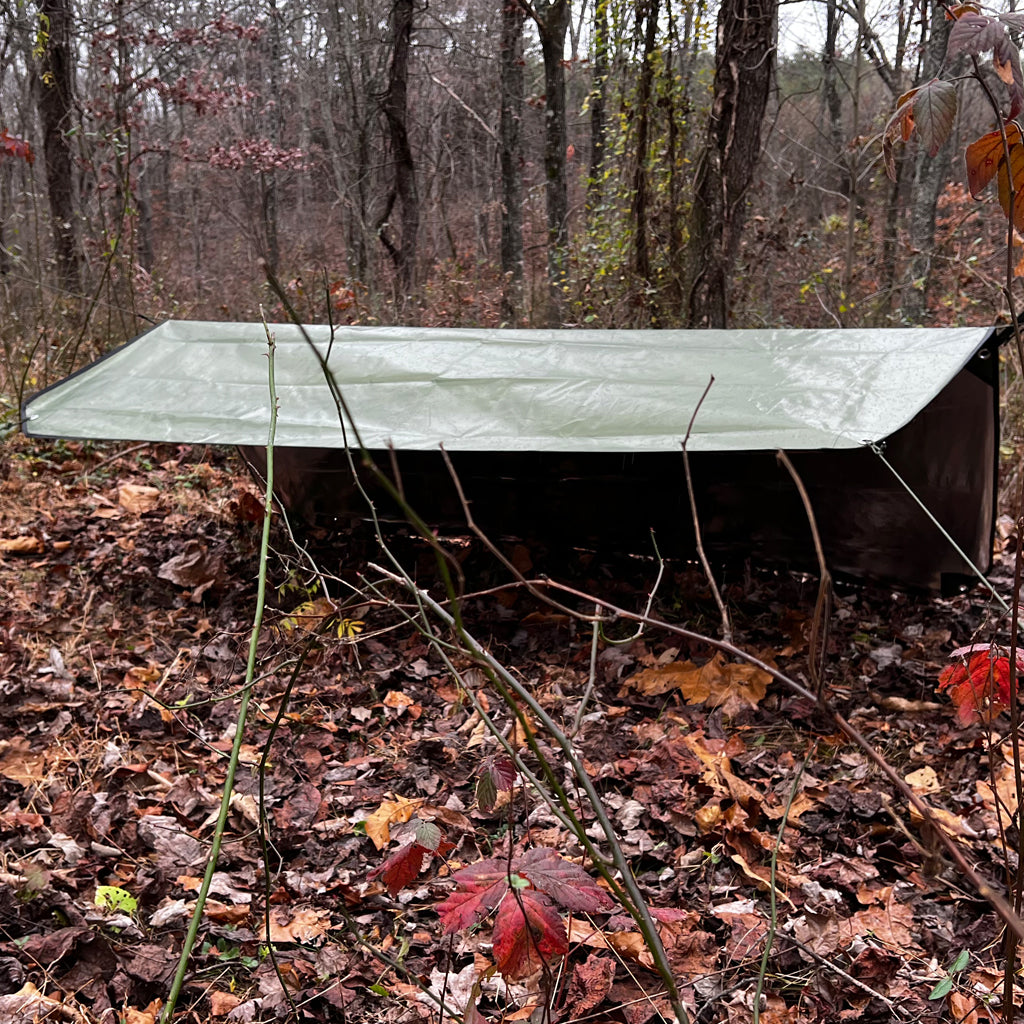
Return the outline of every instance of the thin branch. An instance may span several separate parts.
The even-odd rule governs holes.
[[[694,423],[701,407],[714,382],[713,374],[693,411],[682,445],[686,482],[698,555],[721,617],[723,639],[731,644],[733,636],[730,618],[703,547],[700,523],[689,460],[688,445]]]

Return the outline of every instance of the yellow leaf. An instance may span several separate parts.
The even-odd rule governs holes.
[[[366,833],[379,851],[387,846],[390,841],[390,825],[403,823],[409,821],[416,809],[424,803],[423,797],[411,800],[399,796],[393,800],[386,800],[366,819],[365,824]]]

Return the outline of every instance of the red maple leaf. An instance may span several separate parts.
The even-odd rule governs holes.
[[[569,950],[565,926],[557,911],[543,894],[531,889],[524,889],[506,897],[499,908],[495,921],[493,935],[493,950],[499,970],[506,981],[521,979],[537,971],[550,959],[564,955]]]
[[[979,644],[953,652],[956,657],[968,656],[966,662],[961,661],[944,669],[939,677],[939,689],[948,691],[956,707],[961,724],[967,725],[977,721],[990,721],[1010,705],[1010,669],[1009,658],[996,646]],[[1022,667],[1018,656],[1018,670]]]

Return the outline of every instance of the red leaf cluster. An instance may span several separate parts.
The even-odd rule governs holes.
[[[0,134],[0,151],[9,156],[25,160],[31,166],[34,162],[34,153],[30,144],[26,141],[18,137],[10,135],[6,129],[1,129]]]
[[[371,880],[381,877],[393,899],[407,885],[416,879],[423,867],[424,859],[436,854],[442,857],[454,848],[454,844],[444,838],[439,828],[431,822],[423,822],[417,829],[413,841],[406,843],[366,876]]]
[[[963,652],[968,654],[966,662],[962,661],[943,670],[939,677],[939,689],[947,691],[956,706],[960,722],[965,725],[978,721],[990,721],[1010,705],[1010,659],[996,647],[988,645],[976,645]]]
[[[459,887],[438,909],[446,934],[466,928],[483,920],[494,908],[498,908],[493,934],[493,950],[500,971],[507,980],[515,980],[531,974],[552,958],[564,955],[568,949],[568,938],[564,923],[554,904],[575,912],[592,913],[610,910],[614,905],[612,900],[581,867],[566,860],[549,848],[537,847],[515,858],[511,864],[505,859],[491,858],[459,870],[452,875]]]

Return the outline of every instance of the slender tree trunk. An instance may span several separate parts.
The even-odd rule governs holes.
[[[952,145],[948,140],[936,157],[931,159],[923,150],[916,155],[909,224],[909,242],[912,252],[901,304],[904,320],[913,325],[923,325],[928,317],[928,290],[935,235],[937,202],[948,179]],[[927,40],[924,49],[920,81],[929,81],[943,64],[951,24],[947,19],[944,6],[937,2],[931,6]]]
[[[729,286],[745,217],[746,195],[759,160],[762,121],[773,82],[776,60],[777,0],[723,0],[719,11],[713,98],[706,141],[697,168],[687,259],[689,322],[692,327],[726,327],[729,313]]]
[[[401,298],[408,297],[415,285],[417,246],[420,215],[414,164],[407,126],[408,108],[408,79],[414,9],[413,0],[394,0],[391,15],[392,56],[383,110],[387,119],[394,170],[393,191],[378,227],[378,233],[394,264],[397,276],[397,284]],[[397,199],[401,220],[401,233],[397,242],[390,237],[387,223]]]
[[[155,260],[155,246],[152,215],[152,195],[150,162],[144,157],[136,181],[136,192],[135,201],[138,212],[137,256],[140,265],[148,274],[152,271]]]
[[[596,0],[593,27],[594,38],[593,43],[594,63],[593,81],[590,104],[591,149],[588,188],[588,206],[593,211],[600,202],[603,191],[603,184],[606,131],[606,103],[608,68],[608,0]]]
[[[568,253],[568,196],[566,176],[567,142],[564,49],[570,11],[568,0],[546,0],[528,9],[536,19],[542,50],[545,85],[545,175],[548,236],[548,291],[549,307],[546,318],[549,326],[557,326],[563,321]]]
[[[677,22],[671,0],[667,1],[669,50],[666,65],[667,73],[666,104],[667,130],[667,161],[669,176],[668,232],[669,244],[668,262],[670,273],[664,305],[677,315],[682,314],[682,289],[684,250],[680,195],[681,161],[683,139],[680,128],[689,112],[688,76],[679,75],[678,79],[682,85],[682,93],[677,92],[675,63],[676,57],[686,61],[685,50],[678,39]],[[690,5],[686,2],[685,7],[688,12]]]
[[[826,36],[822,56],[823,98],[831,148],[828,159],[838,169],[836,190],[849,197],[851,185],[847,162],[843,159],[844,137],[842,118],[842,104],[838,86],[839,76],[837,65],[837,40],[842,17],[836,0],[826,0]]]
[[[650,262],[648,249],[647,226],[648,186],[647,165],[651,111],[651,99],[654,68],[652,58],[655,46],[659,11],[659,0],[642,0],[637,9],[637,25],[641,23],[646,7],[646,26],[643,56],[637,92],[636,111],[637,127],[632,208],[634,235],[634,269],[641,283],[645,285],[650,282]]]
[[[524,11],[512,0],[503,0],[500,60],[501,111],[500,124],[500,159],[502,190],[501,244],[501,264],[503,279],[501,314],[503,321],[514,324],[522,311],[524,265],[522,223],[523,190],[522,175],[522,153],[520,132],[524,99],[523,42]]]
[[[282,136],[282,116],[279,80],[281,56],[280,18],[276,0],[269,0],[269,57],[268,82],[271,101],[269,113],[269,136],[271,144],[276,148],[280,148]],[[280,264],[278,178],[275,170],[271,168],[260,173],[263,198],[262,213],[265,247],[264,257],[271,271],[276,275]]]
[[[81,256],[78,237],[72,153],[67,133],[72,127],[73,103],[73,61],[71,47],[71,0],[39,0],[39,33],[46,39],[35,69],[35,84],[38,110],[43,134],[47,189],[52,222],[58,276],[61,286],[76,293],[81,288],[80,269]]]

